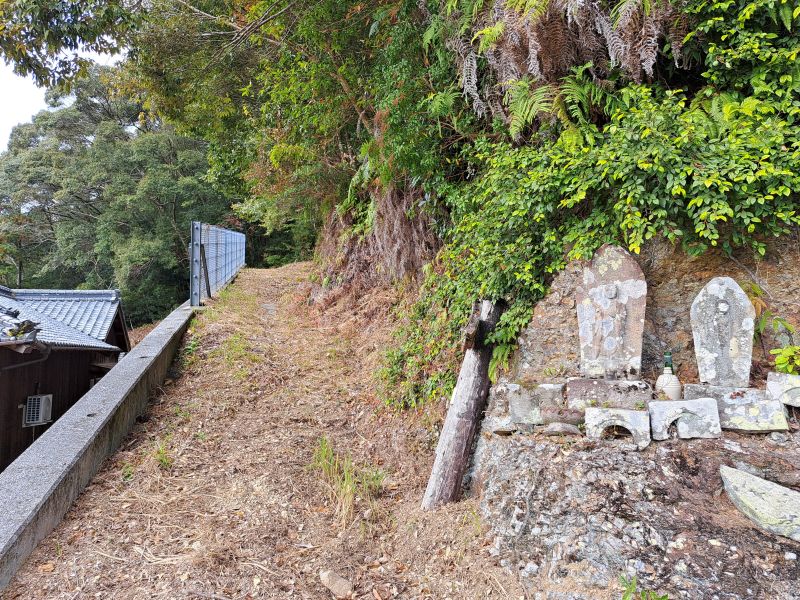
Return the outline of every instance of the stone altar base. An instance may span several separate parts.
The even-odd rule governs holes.
[[[710,385],[706,384],[686,384],[684,388],[684,399],[689,400],[704,398],[714,398],[717,402],[721,429],[755,433],[788,430],[788,425],[783,404],[779,401],[769,397],[765,391],[752,388],[742,388]]]
[[[642,381],[592,379],[576,378],[568,381],[566,385],[567,408],[582,410],[588,407],[596,407],[619,408],[635,410],[646,410],[648,404],[653,398],[652,390],[648,384]]]

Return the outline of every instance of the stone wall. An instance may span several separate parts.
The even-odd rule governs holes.
[[[672,350],[677,374],[684,383],[696,383],[698,379],[690,321],[690,307],[696,295],[712,277],[729,275],[748,292],[753,282],[765,291],[763,299],[772,313],[785,319],[800,329],[800,242],[793,238],[774,246],[764,259],[757,261],[751,254],[740,252],[732,259],[717,250],[695,258],[688,257],[682,250],[662,241],[649,243],[636,258],[647,278],[648,290],[641,376],[652,383],[661,371],[664,350]],[[533,319],[520,338],[520,349],[513,362],[508,380],[527,385],[560,381],[579,374],[579,346],[575,299],[584,263],[575,261],[554,279],[548,295],[535,307]],[[762,387],[766,376],[768,356],[759,342],[755,344],[753,357],[752,381]],[[769,327],[764,343],[767,350],[788,341],[788,333],[776,336]],[[796,333],[794,343],[800,343],[800,333]]]

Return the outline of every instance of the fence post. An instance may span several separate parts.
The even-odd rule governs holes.
[[[196,221],[192,221],[191,226],[190,257],[190,302],[191,306],[201,306],[201,274],[202,270],[201,259],[201,223]]]

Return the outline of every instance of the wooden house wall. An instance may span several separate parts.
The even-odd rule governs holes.
[[[98,357],[95,351],[65,350],[52,350],[46,361],[9,370],[1,370],[5,366],[29,362],[43,356],[37,352],[22,355],[7,348],[0,348],[0,470],[4,468],[47,429],[49,425],[23,428],[23,409],[28,395],[53,394],[52,416],[54,421],[62,415],[84,394],[89,390],[91,377],[98,377],[90,365]]]

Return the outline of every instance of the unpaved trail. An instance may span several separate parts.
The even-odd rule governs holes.
[[[385,600],[389,598],[520,598],[524,596],[514,579],[496,565],[486,552],[486,536],[472,500],[427,514],[417,509],[433,457],[430,413],[393,413],[383,409],[371,378],[390,331],[386,298],[364,297],[322,315],[308,307],[297,287],[310,276],[310,264],[296,264],[277,269],[245,270],[214,305],[201,313],[187,336],[172,375],[126,443],[111,457],[59,526],[34,552],[1,598],[143,598],[331,598],[320,582],[319,571],[330,568],[354,583],[354,598]],[[373,504],[357,500],[353,517],[341,524],[320,473],[309,467],[321,437],[329,437],[336,451],[351,456],[357,465],[377,467],[387,473],[381,496]]]

